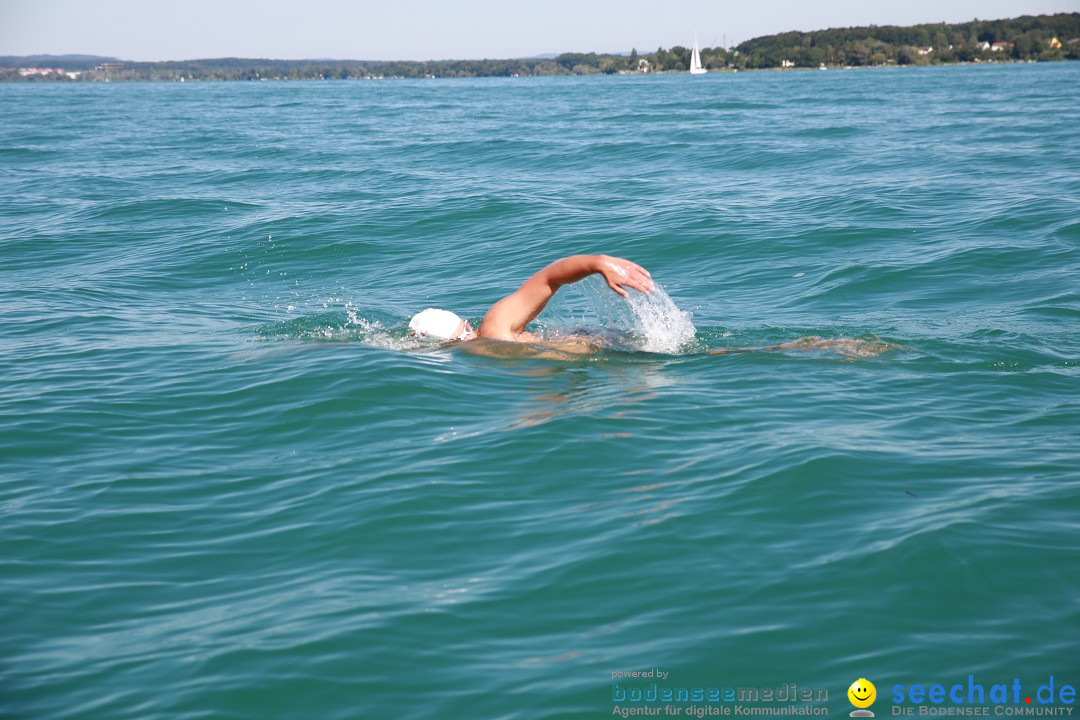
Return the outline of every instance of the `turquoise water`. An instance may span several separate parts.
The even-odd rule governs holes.
[[[1080,475],[1080,63],[1039,65],[686,76],[371,82],[0,86],[0,540],[2,567],[0,717],[26,718],[601,718],[613,715],[613,672],[662,669],[670,686],[825,687],[829,717],[847,717],[847,686],[864,676],[878,685],[877,716],[889,716],[893,684],[1004,683],[1080,683]],[[554,258],[584,251],[626,256],[649,268],[673,305],[636,299],[633,309],[592,281],[564,290],[540,320],[543,333],[592,332],[607,345],[587,355],[420,346],[404,332],[410,314],[433,304],[479,320],[489,305]],[[708,350],[770,347],[806,337],[828,341],[781,350],[709,355]]]

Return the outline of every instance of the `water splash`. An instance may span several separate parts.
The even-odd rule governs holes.
[[[288,319],[266,324],[257,328],[257,339],[326,342],[361,342],[387,349],[409,351],[431,347],[421,340],[409,335],[388,315],[383,321],[376,316],[386,314],[363,311],[351,301],[345,301],[342,306],[340,298],[330,297],[322,300],[308,302],[299,312],[292,304],[286,308],[289,315],[298,314]],[[323,312],[304,312],[320,305]]]
[[[590,302],[602,327],[622,331],[628,335],[633,349],[648,352],[675,354],[684,352],[696,344],[696,329],[692,321],[691,313],[681,310],[658,283],[648,295],[630,289],[630,297],[627,301],[613,293],[601,279],[590,277],[575,285]]]

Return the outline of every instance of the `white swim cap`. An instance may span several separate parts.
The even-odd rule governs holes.
[[[463,329],[459,334],[457,329],[463,324],[463,319],[452,312],[439,309],[427,308],[410,319],[409,328],[414,334],[420,337],[431,337],[446,340],[463,338],[468,331]]]

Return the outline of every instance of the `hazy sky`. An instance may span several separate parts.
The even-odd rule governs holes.
[[[1080,11],[1080,0],[759,0],[677,0],[669,3],[652,0],[483,0],[460,2],[432,0],[380,0],[376,2],[336,0],[63,0],[0,0],[0,55],[77,53],[115,56],[132,61],[226,57],[389,59],[507,58],[566,51],[614,52],[692,44],[695,29],[703,46],[719,45],[725,34],[729,44],[772,32],[870,24],[900,24],[1014,17],[1019,15]]]

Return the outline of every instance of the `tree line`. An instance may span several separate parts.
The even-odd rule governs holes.
[[[909,26],[876,26],[833,29],[811,32],[791,32],[756,38],[743,43],[736,48],[746,68],[778,68],[786,61],[797,67],[818,67],[821,63],[847,66],[929,64],[999,60],[1030,61],[1080,60],[1080,13],[1062,13],[1053,15],[1029,16],[1003,20],[978,20],[955,24],[938,23]]]

